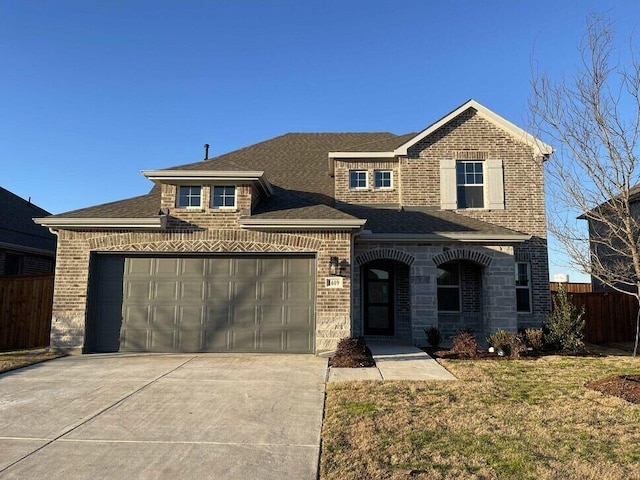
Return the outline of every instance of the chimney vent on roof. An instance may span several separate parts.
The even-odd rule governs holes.
[[[210,145],[208,144],[204,144],[205,155],[204,159],[205,161],[208,160],[209,154],[209,149]]]

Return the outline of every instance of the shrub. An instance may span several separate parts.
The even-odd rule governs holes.
[[[428,342],[433,348],[437,348],[440,344],[442,340],[441,334],[438,328],[431,326],[430,328],[425,330],[426,337]]]
[[[473,333],[469,330],[462,330],[452,338],[452,345],[451,352],[457,354],[461,358],[476,358],[478,351],[478,343]]]
[[[535,329],[533,328],[527,328],[524,332],[524,338],[526,346],[530,347],[536,351],[540,350],[543,346],[544,342],[543,334],[543,330],[540,328]]]
[[[354,368],[375,366],[375,362],[372,357],[371,353],[362,337],[357,337],[353,338],[347,337],[340,340],[337,346],[337,350],[331,359],[331,366],[336,367]]]
[[[487,342],[497,351],[502,351],[507,356],[514,358],[518,358],[525,349],[524,341],[520,335],[499,329],[487,338]]]
[[[584,328],[585,324],[584,315],[585,311],[583,307],[579,312],[567,294],[564,286],[560,285],[558,291],[553,298],[553,307],[544,326],[544,341],[547,346],[553,349],[575,352],[584,350]]]

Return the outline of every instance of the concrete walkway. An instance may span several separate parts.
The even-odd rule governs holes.
[[[309,355],[206,354],[190,355],[137,355],[116,354],[66,357],[0,375],[0,479],[109,479],[242,479],[278,480],[288,478],[316,480],[317,474],[327,360]]]
[[[414,381],[435,380],[457,380],[454,376],[427,354],[423,351],[413,346],[401,345],[391,342],[366,342],[376,362],[376,367],[368,368],[330,368],[328,382],[362,380],[410,380]]]

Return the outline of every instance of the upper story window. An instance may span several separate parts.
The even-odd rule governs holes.
[[[460,266],[459,262],[450,262],[438,267],[437,286],[437,295],[438,311],[443,312],[461,312]]]
[[[456,168],[457,198],[457,208],[484,208],[484,162],[480,161],[456,161]]]
[[[368,185],[368,175],[366,170],[349,170],[349,189],[366,189]]]
[[[177,203],[177,207],[201,207],[202,203],[201,186],[179,186],[178,193]]]
[[[215,186],[212,188],[211,203],[213,208],[232,208],[236,206],[235,186]]]
[[[374,188],[379,189],[391,189],[393,185],[392,182],[392,170],[376,170],[374,173]]]
[[[531,313],[531,284],[530,263],[518,262],[516,265],[515,276],[517,312],[522,313]]]

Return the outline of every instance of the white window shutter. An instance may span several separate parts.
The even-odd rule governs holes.
[[[456,160],[440,160],[440,191],[441,209],[446,210],[452,210],[457,208],[457,198],[456,175]]]
[[[487,170],[486,175],[485,186],[487,190],[486,196],[487,200],[487,209],[502,210],[505,208],[504,195],[503,170],[503,164],[501,159],[496,159],[486,161]]]

